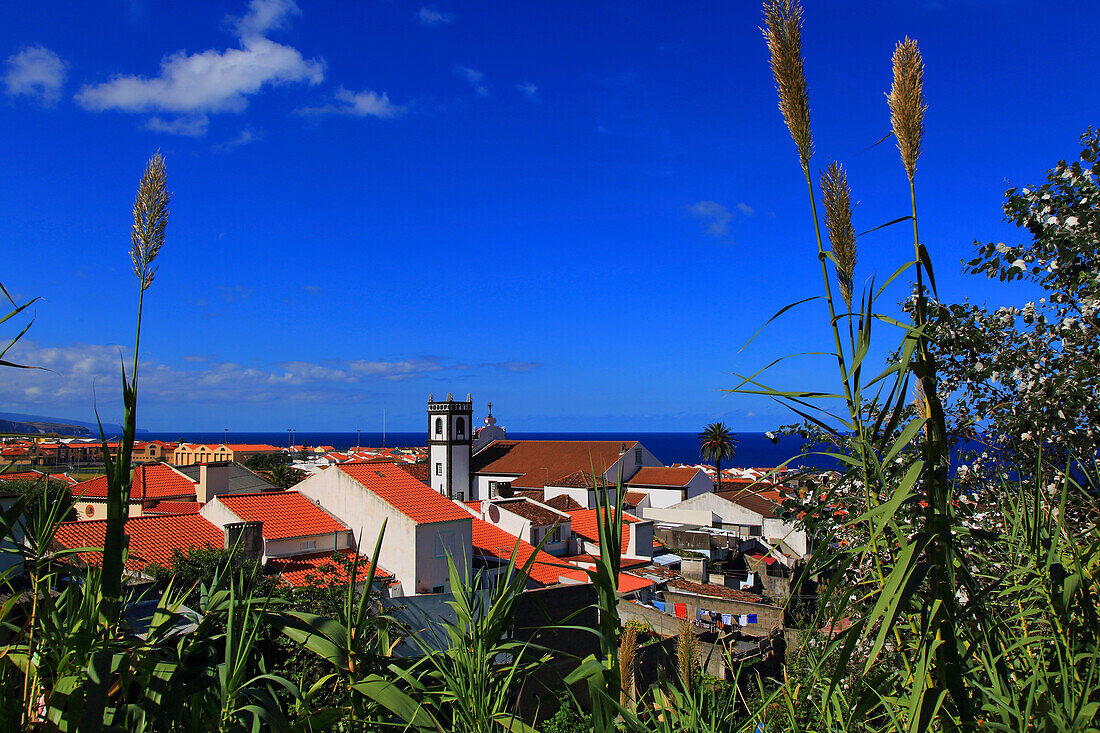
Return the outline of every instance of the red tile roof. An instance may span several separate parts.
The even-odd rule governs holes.
[[[168,465],[161,463],[154,463],[138,466],[133,469],[130,496],[131,501],[139,501],[143,499],[157,499],[194,497],[196,484],[192,479]],[[82,496],[85,500],[106,499],[108,483],[106,476],[99,476],[93,479],[79,483],[72,487],[72,495],[79,500]]]
[[[597,509],[580,509],[569,512],[572,520],[571,527],[574,533],[591,542],[598,542],[599,536],[597,522]],[[629,543],[630,532],[629,524],[640,520],[624,512],[623,517],[622,536],[621,541],[623,551]]]
[[[648,486],[682,488],[688,485],[700,469],[689,468],[643,467],[626,483],[630,486]]]
[[[471,472],[487,474],[518,475],[511,483],[517,488],[541,488],[553,479],[565,476],[577,471],[595,469],[597,473],[603,473],[618,460],[624,451],[628,452],[637,445],[637,441],[621,441],[499,440],[491,443],[472,457]]]
[[[15,473],[10,472],[0,474],[0,481],[7,481],[26,480],[37,481],[47,477],[51,481],[55,481],[70,486],[74,486],[78,483],[68,475],[63,473],[53,474],[47,474],[43,472],[33,470]]]
[[[314,535],[320,535],[347,530],[347,526],[333,517],[297,491],[286,491],[249,494],[222,494],[215,498],[243,521],[263,521],[262,533],[266,541]]]
[[[758,514],[765,518],[772,518],[776,516],[777,503],[752,490],[726,491],[715,492],[715,495],[734,503]]]
[[[571,488],[593,489],[597,486],[602,487],[616,487],[617,483],[609,481],[602,476],[594,476],[590,471],[582,470],[578,470],[569,474],[552,479],[546,482],[547,485]]]
[[[634,592],[641,589],[653,586],[654,581],[627,573],[620,573],[618,579],[618,591],[620,594]]]
[[[280,574],[289,585],[296,587],[308,586],[315,583],[324,586],[332,584],[347,584],[349,576],[343,561],[353,561],[355,550],[345,549],[337,552],[338,561],[333,559],[334,552],[319,552],[272,559],[268,563],[269,569]],[[356,575],[356,582],[365,581],[369,572],[370,558],[360,555]],[[380,567],[376,569],[375,580],[392,579],[393,575]]]
[[[646,498],[647,494],[641,491],[627,491],[625,494],[625,504],[635,508]]]
[[[724,586],[697,583],[678,576],[667,580],[667,590],[673,592],[679,592],[749,603],[763,603],[763,597]]]
[[[426,485],[430,485],[430,481],[428,464],[424,463],[420,464],[415,464],[401,463],[396,465],[413,477]]]
[[[566,494],[562,494],[541,502],[548,506],[568,513],[575,510],[584,508],[579,503],[570,496]]]
[[[129,538],[128,570],[136,571],[153,562],[170,568],[173,551],[178,549],[182,552],[192,547],[210,547],[219,548],[224,546],[224,537],[222,532],[199,514],[151,516],[134,517],[126,520],[125,531]],[[55,542],[63,548],[92,547],[102,547],[104,543],[106,520],[91,520],[60,523],[55,536]],[[85,563],[97,565],[102,561],[102,554],[97,552],[85,552],[78,555]]]
[[[493,504],[520,517],[529,520],[533,526],[539,527],[556,525],[569,521],[568,517],[563,516],[557,512],[523,497],[493,500]]]
[[[411,476],[401,468],[391,463],[374,463],[358,462],[338,464],[337,468],[345,473],[383,500],[419,524],[471,519],[469,512]]]
[[[557,584],[561,575],[568,575],[571,571],[567,568],[561,568],[565,563],[501,529],[480,519],[472,518],[472,544],[476,555],[498,558],[507,561],[515,550],[517,566],[521,566],[534,554],[535,560],[530,569],[530,578],[543,585]]]
[[[189,514],[198,513],[202,506],[200,502],[172,501],[160,501],[155,503],[152,507],[143,510],[144,515],[156,514],[160,515],[167,514]]]

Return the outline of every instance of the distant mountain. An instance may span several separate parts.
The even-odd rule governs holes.
[[[96,423],[71,419],[28,414],[0,412],[0,432],[8,432],[34,434],[48,433],[55,432],[61,435],[70,436],[98,437],[99,429]],[[121,425],[110,423],[104,423],[103,428],[108,436],[121,434],[122,430]],[[136,432],[146,432],[141,429]]]

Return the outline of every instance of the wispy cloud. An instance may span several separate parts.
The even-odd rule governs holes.
[[[735,212],[730,210],[727,206],[711,200],[703,200],[687,206],[687,210],[696,218],[706,223],[705,235],[717,237],[726,237],[729,233],[729,226],[735,216]],[[743,216],[753,216],[755,212],[751,206],[743,202],[738,202],[733,208]]]
[[[532,101],[537,101],[538,97],[538,87],[534,83],[526,82],[527,83],[517,84],[516,87],[525,97]]]
[[[322,292],[322,288],[317,285],[302,285],[301,289],[313,295],[317,295]]]
[[[208,130],[209,118],[205,114],[195,116],[183,116],[169,119],[165,119],[158,116],[153,116],[146,121],[143,128],[149,131],[195,137],[203,136]]]
[[[3,78],[6,94],[10,96],[26,96],[46,105],[53,105],[58,101],[66,74],[66,65],[56,53],[42,46],[28,46],[6,59]]]
[[[543,366],[542,362],[533,362],[510,360],[511,361],[481,363],[481,367],[500,369],[513,373],[523,373]]]
[[[483,73],[475,69],[464,66],[459,66],[455,68],[455,73],[467,82],[479,97],[486,97],[490,94],[487,85],[484,83],[485,77]]]
[[[236,300],[243,300],[248,298],[253,292],[253,288],[238,284],[233,286],[217,286],[217,289],[220,291],[225,302],[230,303]]]
[[[706,233],[711,236],[720,237],[727,235],[729,224],[733,217],[732,213],[726,206],[710,200],[703,200],[688,206],[688,211],[694,216],[707,224]]]
[[[431,4],[420,8],[418,12],[418,17],[421,24],[431,27],[448,24],[454,21],[455,17],[455,13],[446,12],[442,11],[437,5]]]
[[[378,93],[367,90],[356,92],[340,87],[334,94],[336,102],[314,107],[303,107],[296,110],[299,114],[310,115],[341,114],[356,117],[373,117],[381,119],[388,119],[396,117],[404,113],[406,108],[392,103],[386,92]]]
[[[277,401],[316,402],[356,399],[356,386],[376,381],[399,381],[440,376],[474,368],[469,365],[450,362],[438,356],[428,356],[388,359],[357,359],[320,361],[290,360],[262,366],[248,366],[198,355],[186,355],[177,366],[146,359],[139,364],[142,398],[154,403],[169,404],[183,402],[233,404]],[[14,360],[52,370],[18,370],[0,383],[0,402],[14,409],[53,407],[90,407],[94,385],[100,407],[117,404],[119,355],[127,351],[120,346],[101,344],[77,344],[66,346],[45,346],[32,342],[19,342]],[[508,361],[481,365],[477,368],[497,368],[518,374],[541,366],[534,362]]]
[[[261,139],[262,135],[254,131],[250,128],[246,127],[235,137],[215,145],[214,148],[220,150],[227,151],[241,146],[246,145]]]
[[[229,19],[231,27],[240,42],[240,48],[204,51],[192,54],[180,50],[161,59],[159,74],[154,77],[120,74],[103,83],[83,85],[75,97],[78,104],[91,111],[115,110],[132,113],[158,112],[179,114],[192,119],[211,113],[241,112],[248,107],[248,98],[271,86],[296,83],[318,84],[324,79],[324,63],[317,59],[306,60],[296,48],[268,40],[267,34],[288,24],[290,18],[301,13],[293,0],[252,0],[245,16]],[[174,121],[162,121],[162,127],[171,128]]]

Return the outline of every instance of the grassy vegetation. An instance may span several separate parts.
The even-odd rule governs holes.
[[[124,446],[115,462],[104,448],[109,524],[102,568],[74,569],[75,550],[57,551],[51,538],[70,507],[47,492],[28,492],[0,517],[5,533],[25,531],[26,580],[6,579],[13,593],[0,607],[5,632],[0,650],[0,728],[16,730],[544,731],[850,731],[1095,730],[1100,707],[1100,533],[1094,520],[1099,482],[1092,467],[1052,475],[1043,462],[1010,464],[988,487],[992,500],[972,510],[957,501],[963,492],[947,468],[948,426],[941,406],[935,354],[928,340],[926,302],[935,290],[931,259],[919,237],[916,174],[924,130],[923,61],[914,41],[899,42],[893,60],[894,82],[887,104],[911,198],[908,204],[913,254],[885,284],[856,291],[857,254],[847,179],[840,164],[827,166],[815,189],[813,133],[801,45],[801,7],[789,0],[765,2],[765,34],[782,110],[807,186],[820,266],[823,295],[793,305],[821,304],[837,370],[837,389],[827,392],[769,387],[757,372],[732,391],[771,396],[832,437],[845,475],[817,498],[821,510],[806,517],[820,540],[803,573],[821,581],[821,593],[804,626],[806,642],[791,652],[780,680],[759,679],[741,668],[736,687],[701,675],[690,629],[678,637],[675,674],[646,690],[633,683],[639,629],[620,625],[616,587],[620,561],[622,496],[600,508],[600,555],[590,575],[597,594],[596,653],[573,661],[555,715],[521,710],[520,691],[548,677],[550,627],[526,642],[511,635],[527,568],[513,561],[489,589],[451,569],[454,619],[438,625],[442,648],[413,633],[423,655],[413,659],[393,657],[394,645],[406,633],[373,594],[330,585],[310,609],[258,582],[255,569],[218,556],[185,558],[164,579],[147,632],[138,637],[123,612],[136,600],[123,585],[125,508],[136,409],[142,299],[152,282],[169,212],[165,168],[158,155],[150,162],[135,202],[132,250],[139,300],[133,367],[124,382]],[[906,323],[881,314],[877,304],[887,285],[905,276],[914,284],[912,318]],[[879,329],[894,333],[898,356],[875,375],[866,360]],[[842,521],[823,509],[839,505],[853,509]],[[820,228],[817,196],[821,195],[826,232]],[[184,602],[199,614],[184,618]],[[814,630],[842,627],[834,636]]]

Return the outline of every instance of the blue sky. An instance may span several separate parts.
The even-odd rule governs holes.
[[[692,430],[720,418],[737,430],[766,430],[791,419],[764,399],[725,396],[719,391],[778,355],[826,348],[820,309],[789,313],[742,352],[738,349],[777,308],[821,291],[804,182],[776,105],[755,3],[305,2],[255,0],[229,3],[7,3],[0,12],[0,233],[8,253],[0,280],[14,294],[43,297],[17,358],[52,370],[6,374],[0,402],[7,410],[89,419],[94,385],[105,418],[117,419],[117,356],[131,348],[137,290],[127,254],[130,207],[144,163],[158,147],[167,158],[173,209],[158,276],[146,299],[139,426],[154,430],[379,430],[385,408],[390,430],[419,430],[428,393],[472,393],[514,430]],[[810,2],[804,32],[818,168],[833,157],[848,166],[859,232],[908,213],[907,185],[892,143],[860,153],[888,131],[887,91],[893,43],[907,35],[919,39],[927,67],[928,125],[917,181],[923,236],[934,258],[944,299],[1024,303],[1032,293],[959,274],[974,242],[1017,238],[1000,220],[1004,188],[1036,182],[1054,161],[1077,154],[1077,137],[1098,119],[1092,45],[1078,32],[1100,21],[1094,5],[945,0],[938,2]],[[912,251],[904,225],[861,238],[857,280],[891,273]],[[829,363],[812,359],[784,363],[771,372],[779,386],[829,387]]]

